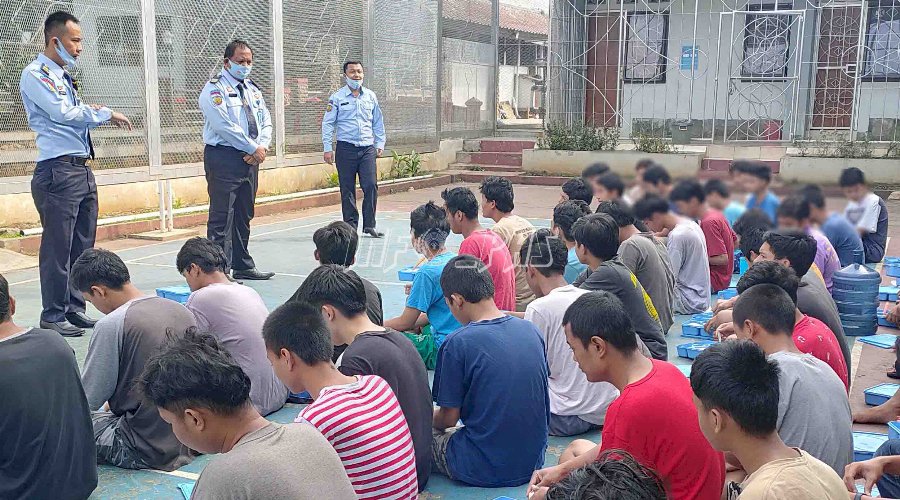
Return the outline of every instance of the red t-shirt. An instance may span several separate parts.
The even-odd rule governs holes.
[[[737,237],[731,228],[723,214],[717,210],[709,209],[700,221],[700,226],[705,236],[708,257],[727,255],[727,265],[710,265],[710,274],[711,288],[714,293],[728,288],[734,269],[734,250]]]
[[[721,497],[725,475],[724,454],[713,449],[700,430],[689,381],[679,369],[667,362],[652,359],[653,368],[646,377],[625,387],[608,408],[602,433],[601,451],[616,449],[627,451],[639,462],[657,472],[668,486],[672,500],[717,500]]]
[[[803,318],[796,323],[793,332],[792,338],[796,346],[801,352],[810,354],[829,365],[839,377],[849,392],[849,386],[847,366],[838,342],[833,332],[828,326],[818,319],[804,314]]]
[[[484,229],[471,233],[460,245],[459,254],[466,254],[475,256],[485,263],[493,281],[495,290],[494,301],[498,308],[504,311],[516,311],[515,292],[515,270],[509,250],[502,238],[492,231]]]

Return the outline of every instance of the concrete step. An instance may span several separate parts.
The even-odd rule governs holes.
[[[510,172],[459,172],[452,174],[454,182],[480,183],[485,179],[492,176],[504,177],[510,180],[514,184],[528,185],[555,186],[561,187],[563,183],[569,179],[569,177],[526,175],[520,173]]]
[[[522,152],[474,152],[462,151],[457,152],[456,161],[460,163],[467,163],[481,165],[493,165],[522,166]]]
[[[701,163],[701,171],[707,171],[728,172],[731,164],[736,160],[725,158],[704,158]],[[780,172],[780,160],[751,160],[754,161],[758,161],[768,165],[772,168],[772,172],[776,174]]]
[[[480,152],[513,152],[520,153],[525,149],[533,149],[535,146],[535,141],[526,139],[496,139],[490,139],[482,140],[480,146]]]
[[[464,171],[500,172],[519,173],[524,172],[520,166],[496,165],[483,165],[471,163],[466,163],[456,162],[448,165],[449,169]]]
[[[514,139],[519,139],[526,138],[530,140],[536,140],[543,134],[543,130],[539,128],[532,129],[512,128],[498,128],[495,135],[498,137]]]

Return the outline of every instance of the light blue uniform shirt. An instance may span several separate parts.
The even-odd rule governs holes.
[[[345,86],[330,96],[329,103],[322,121],[322,137],[324,152],[330,152],[334,150],[332,144],[336,134],[336,140],[353,144],[357,146],[369,146],[374,145],[376,149],[384,149],[386,141],[383,117],[377,97],[374,92],[367,88],[361,86],[359,97],[354,97],[349,87]]]
[[[203,137],[205,144],[213,146],[223,145],[231,147],[252,155],[260,145],[268,149],[271,142],[273,127],[270,113],[266,105],[261,91],[249,78],[244,81],[246,94],[250,108],[256,119],[258,135],[256,139],[250,138],[247,114],[244,110],[240,93],[237,87],[240,82],[231,76],[227,71],[223,70],[219,75],[207,82],[199,96],[199,106],[205,117]]]
[[[577,256],[575,247],[568,250],[567,259],[567,263],[564,272],[564,278],[567,283],[571,284],[587,269],[587,265],[581,263]]]
[[[66,71],[43,54],[39,54],[37,59],[23,69],[20,81],[20,92],[30,127],[36,134],[36,144],[39,151],[37,162],[67,155],[87,158],[90,154],[89,130],[109,121],[113,111],[105,107],[96,110],[81,102],[74,87],[65,78]]]

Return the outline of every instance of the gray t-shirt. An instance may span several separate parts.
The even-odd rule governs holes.
[[[800,281],[800,285],[797,291],[797,307],[802,313],[815,318],[826,324],[834,333],[842,352],[848,372],[848,377],[851,376],[851,354],[836,305],[831,295],[828,291],[822,278],[811,268]]]
[[[673,314],[675,278],[665,245],[654,237],[652,233],[642,232],[634,235],[627,239],[620,245],[618,253],[621,262],[634,273],[650,297],[657,312],[664,333],[668,331],[673,323]]]
[[[304,423],[280,424],[270,424],[241,438],[231,451],[213,458],[204,469],[193,488],[192,500],[246,500],[255,499],[278,500],[296,500],[325,498],[339,500],[353,500],[357,498],[340,459],[330,444],[314,427]]]
[[[781,351],[770,355],[769,359],[777,363],[781,371],[779,375],[779,400],[777,425],[778,433],[786,445],[802,449],[823,462],[842,475],[845,467],[853,458],[852,419],[848,397],[844,385],[835,373],[827,364],[811,355]]]
[[[682,218],[668,236],[667,243],[668,252],[675,278],[675,314],[687,314],[705,311],[709,306],[711,292],[709,263],[707,255],[705,236],[700,226],[696,222]]]
[[[280,409],[284,404],[288,395],[288,389],[276,376],[273,369],[266,356],[266,350],[262,334],[262,326],[268,315],[268,311],[262,299],[254,289],[235,283],[216,283],[197,290],[191,294],[186,305],[187,309],[193,313],[199,329],[216,337],[223,346],[231,355],[249,378],[251,382],[250,397],[252,403],[263,416]]]

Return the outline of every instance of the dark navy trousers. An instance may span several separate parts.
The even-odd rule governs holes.
[[[375,146],[358,146],[338,140],[335,155],[341,196],[343,220],[355,228],[358,228],[359,216],[356,204],[356,180],[358,175],[363,194],[363,229],[375,228],[376,223],[375,216],[377,201],[377,171],[376,164],[377,152]]]
[[[243,160],[246,153],[228,146],[214,146],[206,145],[204,151],[204,167],[210,201],[210,206],[207,227],[207,238],[223,247],[229,269],[240,271],[255,268],[255,264],[248,250],[250,231],[250,222],[254,216],[254,207],[258,184],[258,166],[250,165]]]
[[[39,257],[39,270],[43,311],[40,319],[49,322],[64,322],[66,312],[85,312],[85,302],[81,293],[69,285],[69,273],[71,266],[84,251],[94,246],[98,213],[98,202],[96,181],[90,167],[57,158],[38,162],[31,182],[31,192],[43,228]]]

